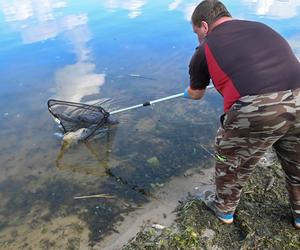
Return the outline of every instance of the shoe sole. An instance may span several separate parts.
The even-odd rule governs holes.
[[[233,223],[233,219],[228,220],[224,220],[224,219],[217,216],[218,219],[223,223],[228,225]]]

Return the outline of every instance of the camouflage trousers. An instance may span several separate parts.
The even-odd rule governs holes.
[[[293,213],[296,218],[300,217],[300,89],[295,90],[289,90],[276,93],[241,97],[222,117],[221,126],[218,131],[215,142],[216,158],[216,204],[220,211],[227,213],[234,212],[239,202],[243,186],[249,178],[259,160],[268,149],[273,146],[276,153],[281,164],[286,177],[286,184]]]

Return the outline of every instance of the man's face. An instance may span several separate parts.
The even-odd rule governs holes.
[[[202,43],[204,39],[207,35],[208,31],[208,24],[204,21],[201,22],[201,27],[198,26],[193,24],[193,30],[194,32],[197,36],[200,44]]]

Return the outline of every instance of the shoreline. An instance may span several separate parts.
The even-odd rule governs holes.
[[[234,216],[234,221],[231,225],[222,224],[207,206],[200,200],[197,197],[189,196],[177,207],[176,214],[176,220],[170,227],[160,230],[149,228],[142,230],[121,249],[124,250],[141,250],[145,249],[152,250],[181,249],[179,250],[192,249],[210,249],[221,250],[244,249],[300,249],[300,237],[299,230],[294,227],[292,223],[293,220],[288,200],[288,196],[285,184],[285,177],[281,167],[278,161],[271,164],[269,157],[265,157],[258,165],[253,173],[251,178],[245,185],[241,199]]]
[[[186,171],[182,176],[173,178],[162,187],[157,190],[153,195],[156,198],[151,198],[148,203],[141,208],[134,211],[124,216],[124,220],[118,223],[115,227],[115,231],[105,237],[91,249],[100,250],[119,250],[124,246],[142,230],[155,227],[155,226],[165,228],[170,227],[175,222],[176,216],[175,211],[179,204],[179,201],[186,198],[190,193],[192,195],[203,190],[212,185],[213,181],[214,167],[202,169],[198,167]]]

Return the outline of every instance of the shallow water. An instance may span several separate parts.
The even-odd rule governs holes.
[[[0,0],[0,77],[1,81],[0,104],[0,196],[1,200],[0,215],[0,248],[38,248],[76,246],[84,241],[89,244],[100,240],[126,212],[144,204],[154,190],[174,176],[179,176],[188,168],[202,164],[210,159],[210,155],[203,147],[210,151],[218,124],[218,116],[222,111],[221,98],[213,90],[200,102],[180,98],[118,115],[119,123],[104,136],[85,144],[81,143],[68,147],[63,147],[60,138],[54,134],[60,132],[47,110],[46,103],[49,98],[56,98],[70,101],[83,102],[110,97],[113,101],[108,109],[112,110],[182,92],[188,82],[187,65],[197,43],[189,22],[189,17],[197,1],[151,1],[135,0],[123,2],[118,0],[94,1],[57,0],[29,1],[18,0],[8,1]],[[300,59],[300,20],[299,15],[300,1],[245,1],[224,1],[235,17],[265,22],[281,33],[290,43]],[[77,200],[72,197],[106,193],[114,198],[94,198]]]

